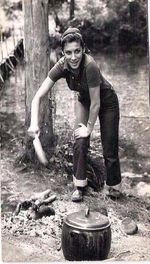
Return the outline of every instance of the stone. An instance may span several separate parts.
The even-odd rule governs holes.
[[[150,197],[150,184],[143,182],[139,182],[136,187],[136,191],[139,197],[140,196],[145,196]]]
[[[126,218],[122,220],[122,225],[124,230],[127,235],[131,235],[136,234],[138,230],[138,226],[137,225],[134,221],[134,220],[129,217],[126,217]]]

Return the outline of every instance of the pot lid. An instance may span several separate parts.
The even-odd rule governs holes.
[[[100,213],[95,211],[90,211],[88,208],[87,210],[83,210],[76,212],[70,214],[66,217],[65,222],[68,226],[72,226],[71,227],[80,229],[85,230],[92,230],[90,231],[100,230],[104,229],[110,226],[110,223],[108,217]]]

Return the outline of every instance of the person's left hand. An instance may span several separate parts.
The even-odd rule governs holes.
[[[81,123],[77,125],[80,127],[76,129],[75,132],[75,138],[81,138],[88,137],[89,136],[89,132],[87,128],[84,124]]]

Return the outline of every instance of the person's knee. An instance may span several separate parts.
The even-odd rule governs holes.
[[[80,139],[76,139],[74,145],[74,150],[79,150],[77,151],[82,150],[87,150],[89,146],[89,138],[78,138]]]

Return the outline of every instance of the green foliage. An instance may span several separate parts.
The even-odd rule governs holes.
[[[14,14],[14,10],[22,10],[22,2],[23,1],[19,0],[15,2],[13,2],[9,0],[4,0],[6,1],[2,1],[1,4],[2,7],[5,12],[6,15],[9,19],[13,18]]]
[[[86,11],[87,13],[90,17],[93,22],[102,12],[103,12],[105,8],[105,4],[104,1],[100,1],[102,0],[98,1],[88,0],[86,4]]]
[[[66,0],[49,0],[49,5],[51,10],[52,8],[52,11],[61,9],[63,3],[64,5],[64,3],[69,1]]]
[[[126,45],[127,43],[128,48],[135,45],[141,45],[145,50],[147,46],[147,5],[146,1],[142,0],[136,0],[131,3],[127,0],[86,0],[82,2],[82,7],[79,3],[75,14],[76,20],[81,28],[83,28],[83,33],[85,38],[88,42],[90,49],[91,44],[103,46],[111,45],[118,42],[122,45]]]
[[[79,8],[77,7],[76,15],[77,19],[85,20],[84,19],[91,21],[92,23],[96,23],[95,22],[99,17],[100,15],[102,19],[104,17],[100,14],[104,14],[102,13],[105,12],[106,3],[105,5],[104,1],[100,0],[99,1],[97,0],[87,0],[83,6],[83,8]]]

